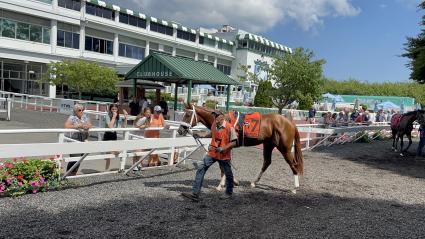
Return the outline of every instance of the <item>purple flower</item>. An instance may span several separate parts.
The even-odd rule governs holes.
[[[31,186],[35,186],[33,187],[39,186],[38,182],[36,181],[32,181],[31,184]]]
[[[23,183],[22,182],[18,182],[18,186],[21,187],[23,186]]]

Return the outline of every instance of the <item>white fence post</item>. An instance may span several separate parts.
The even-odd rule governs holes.
[[[175,147],[171,147],[171,152],[170,157],[168,161],[168,165],[173,165],[174,163],[175,151]],[[172,137],[172,138],[176,138],[177,132],[177,130],[173,130]]]
[[[52,112],[53,108],[53,99],[50,99],[50,112]]]
[[[99,112],[99,104],[97,101],[96,106],[96,111]],[[99,115],[96,115],[96,120],[99,120]]]
[[[310,147],[311,133],[311,126],[309,126],[308,129],[307,136],[306,149],[308,150]]]
[[[127,158],[128,157],[127,150],[123,150],[122,153],[122,155],[120,163],[120,171],[124,171],[125,170],[125,166]],[[125,131],[124,134],[124,140],[128,140],[130,135],[130,132],[129,131]]]

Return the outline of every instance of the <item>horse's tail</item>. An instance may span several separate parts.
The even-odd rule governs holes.
[[[303,157],[301,148],[300,135],[298,130],[296,126],[294,124],[295,129],[294,146],[294,156],[296,171],[297,171],[297,175],[303,175],[304,168],[303,163]]]

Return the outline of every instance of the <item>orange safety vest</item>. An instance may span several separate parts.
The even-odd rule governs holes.
[[[229,143],[230,139],[230,131],[232,130],[232,126],[227,121],[225,128],[218,130],[217,129],[215,121],[211,127],[212,139],[210,145],[211,148],[208,152],[208,156],[218,160],[230,160],[231,158],[231,150],[227,150],[227,151],[222,153],[216,152],[216,148],[225,146]]]
[[[151,119],[149,126],[150,127],[163,127],[164,125],[164,120],[162,116],[161,114],[156,120],[155,117],[152,116]],[[146,130],[144,133],[144,137],[149,138],[159,138],[160,136],[160,131],[158,130]]]

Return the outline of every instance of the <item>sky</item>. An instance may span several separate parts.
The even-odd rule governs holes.
[[[264,37],[292,48],[302,47],[313,51],[317,59],[324,59],[327,63],[323,66],[325,77],[340,80],[355,79],[364,82],[405,82],[409,80],[410,71],[405,65],[409,60],[399,56],[404,53],[403,45],[406,41],[406,37],[416,37],[420,31],[420,20],[425,11],[420,11],[417,7],[421,0],[261,0],[139,0],[105,0],[108,2],[152,16],[168,20],[172,20],[196,29],[200,27],[209,28],[218,28],[225,23]]]

